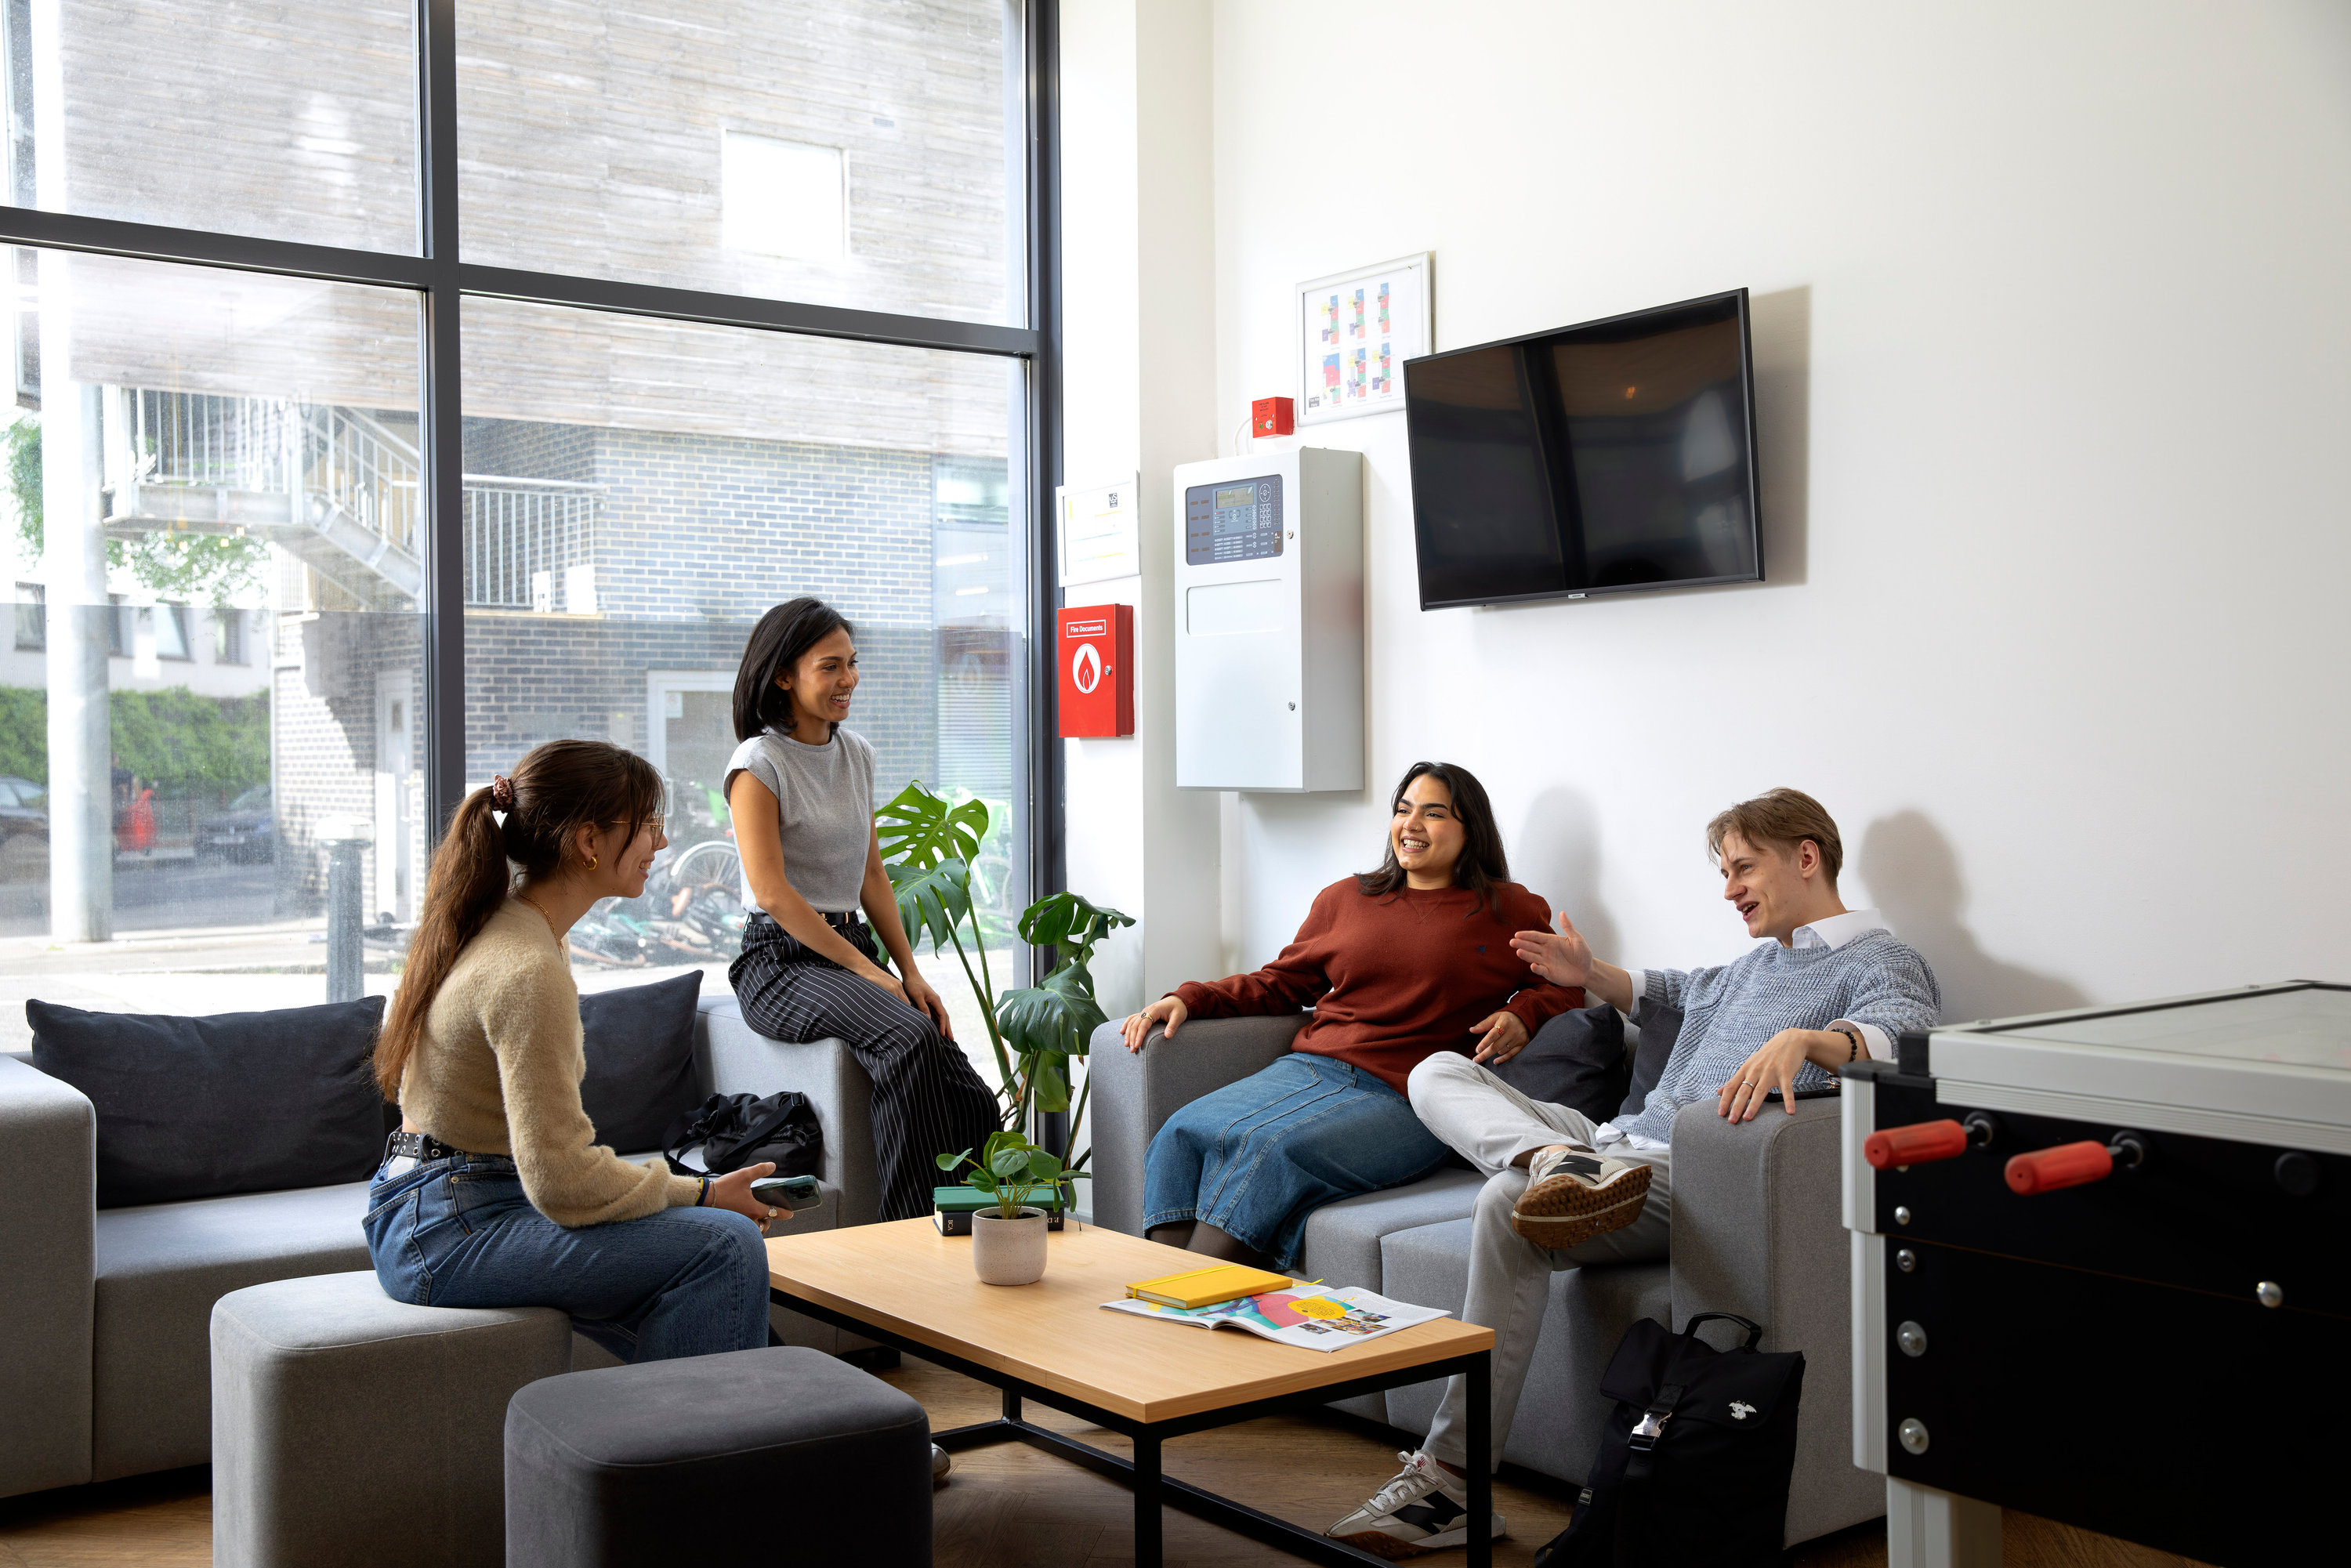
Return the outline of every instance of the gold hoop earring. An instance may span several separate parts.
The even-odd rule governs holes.
[[[585,869],[591,871],[597,869],[600,857],[590,854],[584,862]]]

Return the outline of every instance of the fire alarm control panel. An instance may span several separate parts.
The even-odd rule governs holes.
[[[1363,459],[1354,452],[1306,448],[1181,465],[1174,471],[1175,509],[1184,525],[1175,545],[1176,781],[1179,788],[1299,792],[1360,789],[1364,781]]]

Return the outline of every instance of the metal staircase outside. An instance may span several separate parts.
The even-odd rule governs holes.
[[[103,436],[109,536],[133,538],[162,529],[258,538],[280,547],[368,610],[413,611],[423,586],[421,456],[414,441],[377,414],[350,407],[273,399],[108,387]],[[466,474],[462,534],[466,606],[505,609],[545,608],[569,569],[593,564],[602,486]]]

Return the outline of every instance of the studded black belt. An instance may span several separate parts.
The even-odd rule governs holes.
[[[391,1134],[388,1143],[388,1157],[406,1156],[423,1163],[445,1159],[465,1159],[477,1157],[441,1143],[425,1134],[399,1131]]]

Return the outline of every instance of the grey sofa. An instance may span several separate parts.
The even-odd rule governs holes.
[[[214,1303],[229,1291],[268,1281],[370,1268],[361,1229],[366,1182],[97,1210],[94,1205],[94,1113],[88,1099],[15,1053],[0,1057],[0,1270],[11,1321],[0,1355],[0,1497],[200,1463],[210,1458],[209,1322]],[[825,1130],[824,1204],[796,1218],[796,1227],[871,1223],[878,1199],[870,1130],[871,1080],[837,1040],[795,1044],[766,1040],[744,1022],[732,996],[703,998],[695,1036],[700,1092],[807,1092]],[[787,1342],[830,1352],[864,1343],[779,1310],[776,1325]],[[610,1364],[608,1354],[580,1339],[577,1364]]]
[[[1793,1117],[1777,1110],[1735,1128],[1704,1104],[1686,1108],[1675,1122],[1670,1262],[1580,1268],[1554,1275],[1538,1350],[1503,1458],[1531,1470],[1578,1485],[1586,1479],[1611,1404],[1596,1392],[1605,1366],[1628,1325],[1645,1315],[1681,1327],[1698,1312],[1731,1311],[1764,1325],[1763,1349],[1807,1353],[1796,1473],[1785,1524],[1791,1544],[1882,1514],[1883,1479],[1851,1464],[1848,1247],[1838,1223],[1840,1108],[1834,1099],[1801,1102]],[[1097,1030],[1092,1041],[1094,1222],[1141,1235],[1144,1155],[1155,1132],[1182,1104],[1259,1070],[1287,1051],[1304,1015],[1193,1021],[1135,1055],[1124,1050],[1115,1022]],[[1309,1219],[1302,1264],[1304,1275],[1459,1313],[1466,1299],[1470,1212],[1483,1179],[1469,1169],[1447,1168],[1412,1186],[1332,1203]],[[1397,1427],[1416,1441],[1428,1427],[1442,1385],[1428,1382],[1343,1402],[1339,1408]],[[1729,1344],[1719,1323],[1703,1332],[1712,1343]]]

